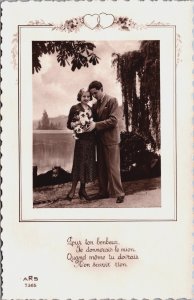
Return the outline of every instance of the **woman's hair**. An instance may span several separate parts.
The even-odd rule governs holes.
[[[90,95],[90,100],[92,100],[92,95],[89,90],[83,88],[79,90],[81,91],[78,92],[77,98],[77,101],[81,101],[81,96],[82,98],[83,93],[88,92]]]
[[[97,81],[94,81],[90,83],[88,89],[89,90],[93,89],[94,88],[98,90],[100,90],[102,88],[103,90],[103,86],[101,82]]]

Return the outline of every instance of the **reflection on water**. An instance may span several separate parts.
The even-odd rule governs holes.
[[[67,171],[71,172],[73,158],[73,154],[75,141],[72,136],[72,132],[56,131],[47,131],[49,130],[43,131],[33,131],[33,165],[38,167],[38,174],[45,172],[49,170],[54,166],[60,166]]]

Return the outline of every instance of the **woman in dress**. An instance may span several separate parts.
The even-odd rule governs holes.
[[[92,112],[90,106],[87,104],[92,100],[92,96],[88,90],[81,89],[77,95],[77,99],[80,103],[72,106],[69,113],[67,124],[67,128],[74,130],[75,143],[73,163],[72,172],[72,185],[70,190],[67,196],[66,195],[66,200],[70,201],[73,199],[78,181],[80,181],[79,197],[82,199],[90,200],[90,199],[86,192],[85,187],[86,183],[94,181],[96,177],[95,147],[95,132],[85,132],[88,125],[92,120]]]

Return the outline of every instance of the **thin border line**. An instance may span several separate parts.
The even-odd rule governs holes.
[[[18,103],[18,146],[19,154],[18,152],[19,160],[19,191],[21,199],[21,201],[19,201],[19,218],[22,219],[22,189],[21,184],[22,186],[21,173],[22,173],[21,169],[21,117],[20,119],[21,113],[21,91],[20,87],[21,81],[21,70],[20,66],[21,60],[20,41],[21,37],[20,31],[20,27],[18,24],[18,98],[19,96]]]
[[[194,21],[194,7],[192,4],[192,47],[192,56],[191,58],[193,64],[194,58],[194,25],[193,27]],[[192,240],[192,247],[191,245],[192,253],[192,267],[191,278],[194,279],[194,270],[193,266],[194,258],[194,247],[193,238]],[[192,299],[194,299],[194,283],[192,279],[191,291],[192,293]],[[192,80],[191,84],[192,86],[192,97],[194,100],[194,94],[193,85],[194,81]],[[193,186],[193,178],[191,183],[192,185],[192,201],[193,199],[194,193]],[[192,170],[191,170],[194,175],[194,170],[193,163],[192,164]],[[193,115],[192,113],[192,118],[191,122],[193,127]],[[193,108],[194,108],[193,101],[192,102],[192,111],[194,111]],[[192,224],[194,223],[194,219],[192,215]],[[194,207],[193,204],[193,200],[192,202],[192,211]],[[194,137],[194,130],[192,130],[192,134]],[[194,69],[192,66],[192,75],[193,73]],[[192,161],[193,159],[193,152],[192,150]],[[194,233],[192,229],[192,237]]]
[[[177,62],[176,60],[177,56],[176,48],[177,44],[177,39],[176,41],[177,35],[176,26],[174,26],[175,33],[173,34],[175,35],[174,38],[175,38],[174,45],[175,49],[174,50],[175,55],[174,66],[175,73],[173,73],[174,75],[174,112],[174,129],[175,137],[174,135],[175,141],[174,145],[175,149],[175,167],[174,165],[175,171],[175,175],[176,173],[175,180],[175,196],[176,200],[175,211],[176,219],[177,221],[178,209],[177,200],[178,196],[177,183],[177,172],[178,164],[177,143],[177,107],[176,103],[177,97],[177,68],[176,70]]]
[[[27,27],[36,27],[34,28],[43,27],[53,27],[53,25],[18,25],[18,78],[19,82],[18,83],[18,123],[19,155],[19,222],[164,222],[168,222],[177,221],[177,142],[176,115],[177,111],[176,110],[176,25],[154,25],[146,25],[146,27],[165,27],[163,28],[169,27],[173,29],[174,37],[175,41],[173,47],[173,52],[175,58],[173,61],[173,92],[174,90],[173,97],[173,106],[174,118],[173,122],[174,128],[173,132],[175,133],[173,146],[175,155],[175,167],[174,165],[175,173],[174,188],[175,194],[174,205],[175,203],[174,215],[175,219],[121,219],[123,220],[117,219],[47,219],[43,220],[36,219],[26,220],[22,219],[22,195],[21,190],[22,192],[21,167],[22,162],[21,157],[21,117],[20,119],[21,113],[21,92],[20,88],[21,82],[21,68],[20,70],[21,58],[20,44],[21,38],[21,31],[22,27],[26,28]],[[161,75],[160,78],[161,81]]]
[[[150,220],[144,219],[137,220],[123,219],[122,220],[118,219],[119,220],[115,219],[88,219],[84,220],[80,219],[81,220],[77,219],[44,219],[46,220],[38,219],[31,219],[25,220],[26,219],[20,221],[21,223],[26,222],[24,223],[31,222],[70,222],[68,223],[75,222],[96,222],[94,223],[103,222],[110,222],[114,223],[121,222],[156,222],[174,222],[178,220],[170,219],[154,219]]]

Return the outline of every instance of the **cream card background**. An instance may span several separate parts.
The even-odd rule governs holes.
[[[2,99],[3,131],[2,136],[3,194],[2,198],[3,230],[3,299],[19,298],[70,299],[133,298],[191,298],[192,244],[192,168],[191,164],[192,150],[192,107],[191,103],[192,95],[192,45],[192,6],[190,1],[179,2],[121,1],[97,1],[89,2],[85,1],[77,2],[39,2],[9,3],[5,1],[2,5],[3,13],[2,76],[3,80],[2,87],[3,92]],[[17,31],[17,25],[27,25],[30,21],[43,19],[45,22],[58,24],[68,19],[87,14],[98,14],[102,12],[110,13],[116,16],[127,16],[139,24],[149,24],[154,21],[158,23],[176,25],[176,30],[181,39],[181,59],[176,68],[177,161],[177,221],[113,222],[19,222],[19,190],[18,115],[18,74],[12,63],[13,36]],[[66,241],[69,236],[79,239],[109,238],[113,240],[118,240],[121,245],[135,248],[140,258],[138,261],[132,261],[127,268],[101,269],[93,269],[73,268],[72,264],[66,260],[67,248]],[[164,105],[162,113],[163,131],[163,142],[166,138],[165,154],[166,160],[162,162],[163,173],[162,182],[162,201],[167,204],[166,214],[161,217],[168,219],[174,219],[174,210],[172,199],[174,195],[174,182],[172,169],[173,165],[168,164],[175,159],[173,151],[174,144],[170,140],[173,127],[169,133],[166,126],[171,120],[172,106]],[[25,149],[21,154],[24,164],[23,183],[25,187],[24,192],[27,207],[25,213],[24,218],[33,220],[66,217],[68,212],[59,210],[35,212],[30,208],[31,190],[31,181],[27,174],[30,150],[29,119],[24,120],[22,134]],[[117,213],[132,220],[134,215],[140,216],[139,219],[149,217],[152,213],[152,218],[159,217],[156,210],[150,213],[151,209],[141,212],[141,209],[125,211],[115,209],[111,211],[94,209],[92,212],[86,209],[81,212],[81,218],[87,218],[87,214],[105,218],[117,218]],[[161,68],[162,95],[171,102],[168,92],[172,91],[170,85],[173,76],[167,68],[173,58],[169,56]],[[116,39],[115,29],[110,28],[94,32],[86,28],[82,28],[79,34],[89,38],[94,37],[101,39]],[[28,70],[29,62],[26,58],[26,73],[25,82],[22,87],[22,95],[30,98],[21,106],[30,117],[31,103],[31,81]],[[24,288],[23,278],[29,275],[38,276],[39,280],[37,288]],[[162,57],[173,51],[169,36],[167,45],[162,41]],[[135,39],[145,36],[144,30],[135,32],[129,32],[130,40],[135,34]],[[26,32],[24,47],[28,47],[29,41],[35,32]],[[70,211],[73,219],[80,218],[80,211]],[[167,33],[157,30],[161,40],[165,41]],[[56,38],[64,33],[54,32]],[[168,144],[170,149],[168,157]],[[157,31],[151,34],[157,35]],[[123,33],[119,33],[120,39]]]

